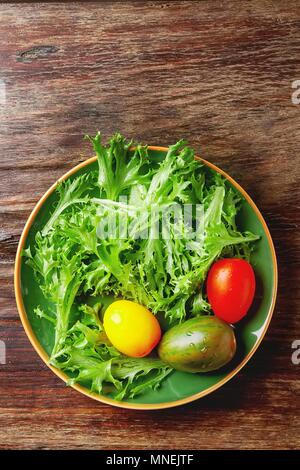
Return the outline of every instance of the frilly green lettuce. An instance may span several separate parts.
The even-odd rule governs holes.
[[[155,389],[172,370],[156,357],[134,359],[123,356],[110,344],[103,330],[101,320],[102,306],[94,307],[82,303],[82,299],[110,295],[139,302],[164,318],[167,325],[175,324],[191,316],[209,314],[210,310],[203,286],[209,268],[216,259],[225,256],[249,257],[252,245],[258,237],[251,233],[241,233],[236,226],[236,218],[242,198],[225,179],[194,159],[194,151],[182,140],[170,147],[164,160],[159,163],[152,162],[148,155],[147,146],[135,145],[119,134],[114,135],[107,146],[103,146],[99,132],[94,138],[88,137],[97,155],[99,169],[63,182],[58,187],[58,201],[47,223],[36,236],[35,245],[23,252],[34,271],[45,296],[56,306],[55,312],[45,312],[37,305],[35,314],[48,320],[55,328],[55,343],[49,362],[70,374],[70,383],[81,382],[97,393],[109,393],[117,399],[131,398],[151,387]],[[201,230],[193,237],[192,226],[186,227],[182,218],[169,217],[168,227],[160,215],[175,204],[199,205],[204,209]],[[117,230],[126,216],[129,236],[101,237],[98,230],[103,220],[108,225],[117,222]],[[154,207],[156,222],[165,236],[145,237],[153,228],[150,216]],[[78,310],[75,320],[70,314],[73,308]],[[195,210],[191,223],[196,227]],[[126,196],[125,200],[120,200],[120,196]]]

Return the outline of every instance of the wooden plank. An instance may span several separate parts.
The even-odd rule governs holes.
[[[0,448],[113,448],[118,449],[299,448],[299,367],[291,363],[292,341],[300,338],[299,283],[300,279],[299,190],[300,107],[291,103],[292,81],[300,78],[300,13],[298,1],[215,1],[56,3],[0,4],[0,304],[0,339],[7,343],[7,365],[0,365]],[[157,412],[126,411],[99,404],[66,387],[40,360],[29,343],[18,319],[13,290],[13,263],[18,240],[23,226],[35,203],[52,182],[91,153],[89,145],[81,139],[85,133],[95,133],[100,128],[105,139],[116,130],[149,144],[168,145],[183,137],[187,138],[199,154],[217,164],[236,178],[253,197],[266,218],[274,238],[279,261],[280,287],[274,318],[265,341],[251,362],[236,378],[212,395],[188,406]]]

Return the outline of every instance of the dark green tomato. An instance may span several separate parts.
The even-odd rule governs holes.
[[[158,347],[158,352],[161,360],[168,364],[175,369],[192,373],[213,371],[219,369],[230,361],[233,357],[236,351],[236,342],[234,332],[231,326],[218,318],[214,316],[203,316],[190,319],[173,327],[165,333]]]

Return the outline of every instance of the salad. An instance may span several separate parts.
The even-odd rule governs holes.
[[[117,132],[104,146],[99,132],[95,137],[87,136],[97,156],[98,168],[68,179],[57,185],[58,199],[46,224],[36,235],[34,243],[23,252],[28,265],[33,269],[41,290],[52,306],[47,311],[36,304],[35,315],[48,321],[55,334],[49,362],[69,375],[69,384],[81,383],[95,393],[108,395],[118,400],[132,398],[150,388],[157,389],[168,375],[176,369],[192,373],[204,373],[219,369],[231,360],[237,350],[233,325],[247,314],[255,294],[255,276],[249,260],[255,241],[260,237],[250,232],[241,233],[235,223],[242,197],[223,176],[213,171],[202,162],[195,159],[193,150],[182,140],[169,147],[164,159],[150,159],[146,146],[134,144]]]

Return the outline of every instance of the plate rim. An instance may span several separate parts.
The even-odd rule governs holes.
[[[273,268],[273,282],[272,297],[269,309],[263,327],[262,333],[249,352],[241,362],[221,380],[217,383],[206,389],[181,399],[168,402],[158,403],[133,403],[118,401],[108,397],[91,392],[85,387],[79,384],[72,384],[71,387],[86,396],[99,402],[121,408],[140,410],[155,410],[180,406],[192,402],[209,394],[220,388],[235,376],[247,363],[255,353],[262,341],[266,333],[272,318],[275,306],[278,286],[278,271],[276,254],[273,241],[267,224],[257,206],[247,192],[232,177],[219,167],[201,157],[195,156],[195,159],[201,161],[207,166],[225,177],[244,197],[254,211],[261,223],[267,239],[271,253]],[[31,344],[44,363],[61,379],[66,383],[70,379],[65,373],[49,364],[49,357],[37,338],[28,319],[23,300],[21,288],[21,277],[22,251],[24,246],[30,229],[35,219],[44,203],[55,190],[60,183],[68,178],[81,169],[96,161],[97,157],[93,156],[74,166],[60,177],[56,182],[52,184],[42,196],[34,207],[27,220],[23,230],[19,241],[15,259],[14,272],[14,286],[17,309],[25,332]],[[167,152],[170,147],[160,146],[147,146],[148,150]]]

